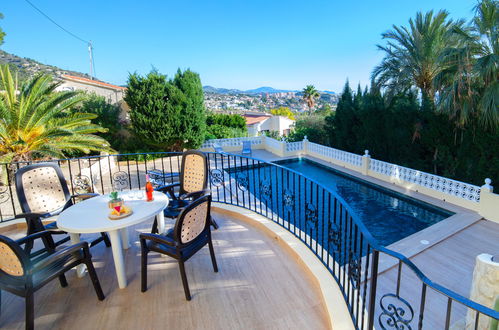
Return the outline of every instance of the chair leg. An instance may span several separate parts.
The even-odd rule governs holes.
[[[107,234],[108,233],[102,232],[101,235],[103,239],[106,246],[107,247],[111,247],[111,243],[109,238]]]
[[[153,225],[151,231],[152,234],[157,234],[159,233],[158,228],[158,223],[156,217],[154,219]]]
[[[65,276],[65,274],[61,274],[60,276],[59,274],[59,280],[62,288],[63,287],[67,287],[68,285],[67,280]]]
[[[214,271],[214,272],[218,272],[218,268],[216,260],[213,246],[212,242],[211,235],[210,235],[208,243],[209,247],[210,253],[211,258]]]
[[[147,290],[147,261],[148,251],[144,249],[142,249],[141,256],[141,292],[146,292]]]
[[[29,240],[31,241],[27,241],[24,247],[24,251],[29,255],[31,255],[31,251],[33,248],[34,244],[33,240]]]
[[[34,296],[33,292],[30,292],[26,295],[25,300],[25,314],[26,312],[25,319],[25,326],[26,330],[33,330],[34,328]]]
[[[180,260],[179,259],[179,264],[180,272],[183,284],[186,300],[190,301],[191,299],[191,297],[187,279],[185,270],[184,261]]]
[[[91,260],[87,260],[84,262],[87,267],[88,272],[95,290],[99,300],[101,300],[101,301],[105,299],[98,277],[92,262]]]
[[[217,223],[213,218],[214,217],[210,217],[211,226],[213,226],[215,230],[218,230],[219,229],[219,225]]]

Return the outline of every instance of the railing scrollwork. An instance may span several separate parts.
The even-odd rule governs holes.
[[[123,171],[119,171],[114,173],[113,173],[112,177],[113,181],[113,188],[117,191],[123,190],[129,187],[129,182],[127,173]]]
[[[224,175],[222,170],[220,169],[211,169],[210,172],[210,180],[212,185],[216,187],[219,187],[224,184]]]
[[[411,305],[404,299],[394,294],[389,293],[382,296],[380,300],[380,306],[383,312],[380,314],[378,319],[381,329],[411,330],[412,328],[410,324],[414,317],[414,311]]]

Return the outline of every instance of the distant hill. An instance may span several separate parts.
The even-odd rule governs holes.
[[[276,89],[272,87],[261,87],[254,89],[246,90],[232,89],[222,88],[218,88],[210,86],[203,86],[204,93],[223,94],[229,94],[233,95],[238,94],[247,94],[251,95],[281,93],[294,92],[301,95],[301,91],[294,90],[290,90]],[[330,91],[319,91],[325,94],[335,95],[337,93]]]
[[[216,87],[208,86],[203,86],[203,89],[205,93],[222,94],[239,94],[244,93],[243,91],[236,89],[217,88]]]
[[[65,70],[55,66],[44,64],[32,59],[20,57],[16,55],[0,50],[0,64],[8,64],[13,72],[17,72],[18,77],[21,82],[28,79],[39,73],[47,74],[51,75],[55,78],[57,78],[64,74],[87,78],[90,78],[90,76],[83,73],[70,70]]]
[[[245,93],[251,94],[255,94],[270,93],[268,94],[277,93],[296,92],[298,91],[291,90],[287,90],[275,89],[271,87],[260,87],[258,88],[244,91],[246,92]]]

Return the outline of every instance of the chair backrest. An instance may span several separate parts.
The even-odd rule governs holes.
[[[251,152],[251,142],[249,141],[243,141],[242,143],[243,147],[242,148],[243,152]]]
[[[195,242],[198,237],[209,229],[210,221],[211,195],[204,195],[191,203],[181,212],[177,219],[174,230],[174,239],[181,245],[186,245]]]
[[[182,160],[180,182],[180,187],[181,193],[189,193],[194,192],[201,191],[207,188],[208,172],[207,159],[205,154],[199,151],[193,150],[189,150],[183,153]]]
[[[22,211],[26,213],[52,213],[60,211],[66,203],[71,197],[68,186],[61,169],[57,164],[51,163],[37,163],[20,168],[15,175],[16,190]]]
[[[4,277],[15,278],[19,279],[26,275],[27,269],[29,265],[29,259],[25,252],[21,248],[16,242],[6,236],[0,235],[0,276],[0,281]]]

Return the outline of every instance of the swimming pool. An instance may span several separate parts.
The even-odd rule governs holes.
[[[454,214],[449,211],[418,200],[357,178],[305,158],[301,158],[273,162],[280,165],[294,170],[316,181],[332,191],[337,192],[351,207],[379,243],[386,246],[411,235],[436,223]]]

